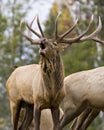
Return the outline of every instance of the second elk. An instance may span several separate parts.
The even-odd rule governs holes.
[[[75,73],[70,75],[65,78],[65,85],[66,95],[64,101],[64,115],[60,123],[60,125],[62,128],[70,122],[76,117],[78,116],[78,118],[74,120],[74,122],[71,128],[71,130],[85,130],[93,119],[97,116],[100,110],[103,111],[104,111],[104,98],[103,100],[104,94],[104,67],[98,67],[100,68],[91,69],[93,70],[88,70],[80,72]]]
[[[17,130],[19,115],[20,111],[22,107],[20,102],[24,102],[27,104],[33,104],[34,106],[34,114],[35,130],[40,130],[40,122],[41,110],[49,108],[51,110],[54,126],[54,130],[57,130],[59,122],[59,106],[64,97],[65,93],[64,92],[64,73],[63,64],[60,55],[60,53],[66,45],[70,45],[74,43],[83,42],[83,41],[95,39],[96,34],[101,30],[101,22],[99,17],[99,24],[95,31],[89,35],[85,36],[88,32],[90,28],[93,21],[93,17],[92,17],[87,29],[83,33],[79,35],[74,38],[66,38],[67,35],[76,27],[78,20],[76,20],[74,25],[62,35],[58,35],[58,25],[57,23],[59,14],[56,19],[55,26],[55,35],[53,39],[47,39],[44,35],[44,34],[40,25],[39,19],[37,17],[37,23],[41,34],[38,33],[31,28],[31,25],[27,24],[26,25],[29,31],[30,31],[40,38],[38,39],[40,40],[35,40],[33,39],[29,36],[23,33],[22,35],[33,44],[39,46],[40,62],[39,64],[34,64],[28,65],[21,67],[16,68],[14,71],[10,76],[6,84],[10,102],[10,106],[11,110],[13,127],[14,130]],[[19,127],[22,128],[18,130],[25,130],[25,126],[28,127],[27,124],[30,124],[31,120],[32,120],[28,113],[25,116],[24,122],[22,124],[23,127]]]

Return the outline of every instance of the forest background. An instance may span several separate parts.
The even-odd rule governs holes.
[[[104,25],[104,0],[43,0],[45,1],[39,0],[31,0],[31,2],[28,0],[21,0],[23,1],[15,0],[0,0],[0,130],[11,130],[12,127],[11,122],[10,116],[10,111],[8,97],[5,85],[6,81],[11,73],[14,69],[15,66],[20,66],[29,64],[38,63],[39,61],[38,49],[35,45],[31,45],[27,40],[23,38],[21,34],[20,25],[21,21],[25,19],[29,22],[34,18],[34,16],[40,12],[39,18],[41,23],[44,30],[45,35],[49,38],[53,36],[54,32],[54,25],[57,14],[60,10],[63,14],[60,16],[58,28],[60,34],[64,32],[69,28],[70,28],[77,17],[79,17],[80,21],[78,26],[75,31],[68,36],[69,37],[73,37],[80,33],[84,31],[88,25],[89,22],[92,14],[94,14],[94,23],[92,26],[91,30],[92,32],[97,25],[98,21],[98,16],[100,16],[102,21],[102,26],[103,24]],[[91,41],[86,41],[88,42],[80,43],[82,44],[77,43],[71,46],[63,52],[61,53],[64,64],[65,68],[65,76],[79,71],[86,70],[104,65],[104,46],[100,45],[99,43],[95,43]],[[104,130],[104,114],[100,113],[99,115],[90,126],[87,130]],[[100,37],[103,41],[104,39],[104,26],[103,25],[102,30],[100,34],[99,35],[99,39]],[[38,30],[37,29],[37,28],[34,24],[34,29]],[[70,128],[66,127],[66,130]],[[44,11],[42,10],[44,7]]]

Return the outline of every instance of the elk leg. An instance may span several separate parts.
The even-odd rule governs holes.
[[[99,113],[100,111],[96,109],[95,109],[91,111],[87,118],[82,125],[80,129],[81,130],[86,130],[91,123],[94,119]]]
[[[60,121],[59,125],[58,130],[61,130],[69,123],[76,117],[84,110],[84,108],[78,107],[79,108],[74,107],[70,107],[70,109],[65,110],[64,114]]]
[[[29,127],[32,121],[33,117],[33,105],[29,104],[26,104],[26,108],[25,106],[26,110],[26,113],[21,125],[19,129],[20,130],[28,130]]]
[[[54,126],[54,130],[58,129],[56,127],[58,126],[59,122],[60,112],[59,108],[51,108],[51,111],[53,120]]]
[[[75,118],[70,127],[70,130],[72,130],[76,129],[76,125],[77,125],[78,118]]]
[[[41,112],[40,108],[38,108],[35,104],[34,106],[34,118],[35,126],[34,130],[40,130],[40,120]]]
[[[80,116],[79,116],[74,120],[72,125],[71,126],[70,130],[79,130],[79,129],[89,114],[92,110],[91,108],[87,108],[85,111],[80,114]]]
[[[21,108],[21,102],[20,101],[17,103],[11,102],[10,100],[10,106],[12,118],[13,130],[17,130],[18,125],[19,115]]]

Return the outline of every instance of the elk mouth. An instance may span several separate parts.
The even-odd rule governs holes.
[[[41,42],[40,47],[42,50],[46,48],[44,43],[42,43]]]
[[[42,50],[46,48],[45,44],[46,40],[46,38],[41,38],[40,41],[40,47]]]
[[[40,46],[40,50],[39,51],[40,55],[45,56],[45,53],[46,47],[44,43],[41,43]]]
[[[39,51],[40,55],[45,56],[45,52],[46,46],[45,44],[46,38],[42,38],[40,41],[40,50]]]

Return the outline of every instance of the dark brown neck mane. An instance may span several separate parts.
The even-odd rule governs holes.
[[[59,53],[56,57],[51,58],[47,59],[46,57],[41,57],[40,63],[41,65],[42,73],[44,82],[47,89],[52,89],[53,86],[54,88],[54,89],[58,90],[62,88],[63,87],[64,73],[63,64]]]

